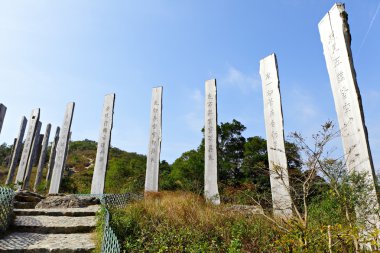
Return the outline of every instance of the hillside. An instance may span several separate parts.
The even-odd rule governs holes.
[[[142,191],[144,182],[146,158],[145,156],[120,150],[120,149],[112,147],[110,150],[109,162],[106,177],[105,191],[108,193],[117,193]],[[72,141],[69,145],[69,151],[60,191],[64,193],[90,193],[91,184],[95,160],[97,143],[90,140],[84,140],[82,141]],[[8,164],[11,148],[4,143],[0,151],[0,183],[4,185],[8,171]],[[37,167],[33,167],[30,186],[34,184],[35,175]],[[38,190],[42,193],[46,192],[45,185],[45,179]],[[46,164],[44,171],[44,179],[46,175]]]

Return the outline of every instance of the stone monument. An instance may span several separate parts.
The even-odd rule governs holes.
[[[29,125],[22,153],[20,162],[15,181],[15,183],[18,189],[22,188],[24,181],[25,174],[29,158],[31,154],[32,143],[34,139],[37,126],[38,121],[39,123],[40,114],[40,110],[39,108],[32,110],[31,116],[29,121]]]
[[[218,182],[217,153],[217,95],[216,80],[212,79],[205,82],[205,127],[204,131],[205,141],[205,161],[204,184],[204,195],[206,200],[216,205],[220,204],[220,199],[217,180]]]
[[[48,163],[48,169],[46,179],[47,184],[49,182],[50,182],[52,171],[53,170],[56,153],[56,149],[59,138],[60,128],[61,127],[57,127],[53,142],[52,143],[50,155]]]
[[[52,173],[51,181],[49,190],[49,194],[58,193],[59,191],[61,180],[65,164],[65,156],[68,145],[69,135],[74,111],[75,103],[70,101],[67,105],[65,114],[56,150],[56,154],[55,161]]]
[[[39,147],[40,139],[44,138],[40,135],[40,132],[42,124],[40,121],[39,121],[37,124],[35,135],[32,145],[31,152],[29,157],[25,175],[23,183],[22,189],[29,189],[30,180],[31,176],[32,169],[36,159],[37,159],[37,155]]]
[[[4,120],[4,118],[6,113],[7,107],[0,103],[0,134],[1,132]]]
[[[150,113],[150,135],[148,147],[147,162],[146,172],[145,187],[145,192],[158,192],[158,182],[159,172],[160,156],[162,136],[162,102],[163,86],[159,87],[152,88],[151,112]]]
[[[15,169],[16,169],[18,162],[20,158],[21,151],[24,135],[27,123],[27,120],[25,116],[23,116],[21,120],[21,122],[17,139],[13,149],[13,152],[11,162],[9,168],[8,175],[6,181],[6,185],[8,185],[13,181]]]
[[[100,129],[100,133],[98,141],[96,158],[95,163],[94,172],[92,180],[91,190],[91,194],[103,194],[104,190],[105,178],[108,161],[108,157],[111,139],[111,133],[113,125],[113,120],[115,97],[114,93],[105,96],[102,115]]]
[[[351,36],[348,23],[348,16],[345,10],[345,5],[339,3],[334,5],[328,13],[323,18],[318,25],[328,72],[332,90],[340,128],[347,169],[350,173],[354,172],[366,174],[368,184],[372,189],[368,197],[373,209],[379,209],[379,203],[375,186],[376,178],[369,144],[367,131],[361,99],[360,91],[357,83],[351,48]],[[367,225],[373,226],[374,223],[379,229],[379,217],[373,214],[368,214],[358,206],[356,212],[358,219],[364,219]]]
[[[42,178],[43,170],[45,164],[47,152],[48,144],[51,128],[51,124],[47,124],[44,136],[42,142],[41,152],[40,155],[38,164],[37,169],[36,177],[34,185],[34,192],[37,192],[38,187],[41,182]]]
[[[262,82],[262,86],[264,106],[264,112],[266,132],[267,142],[267,147],[269,167],[273,209],[273,213],[276,217],[285,218],[290,218],[292,215],[292,203],[290,193],[287,160],[285,151],[284,136],[283,119],[281,98],[280,91],[280,84],[278,74],[278,69],[276,55],[272,54],[260,61],[260,74]]]

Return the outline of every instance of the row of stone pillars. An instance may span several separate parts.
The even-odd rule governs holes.
[[[372,188],[372,193],[369,197],[379,208],[375,185],[375,176],[364,118],[359,89],[357,84],[351,49],[351,37],[347,20],[347,15],[343,4],[335,4],[319,24],[319,29],[339,123],[348,170],[367,174],[367,180]],[[292,206],[284,141],[284,131],[278,67],[276,56],[272,54],[260,61],[260,72],[264,102],[264,112],[271,187],[274,215],[280,217],[292,217]],[[216,79],[205,81],[205,152],[204,195],[207,200],[215,204],[220,204],[217,181],[217,98]],[[30,118],[28,130],[15,182],[19,188],[27,188],[29,183],[31,168],[35,159],[39,142],[42,141],[42,150],[38,167],[35,189],[41,180],[42,165],[45,161],[47,144],[51,127],[49,123],[44,135],[40,135],[39,109],[34,109]],[[163,87],[155,87],[152,92],[152,97],[150,119],[150,135],[148,148],[145,187],[145,192],[157,192],[162,134],[162,101]],[[95,166],[91,189],[92,194],[102,194],[104,190],[104,184],[111,138],[115,94],[106,95],[103,110]],[[52,147],[47,179],[51,178],[49,193],[58,193],[67,152],[68,142],[74,107],[74,103],[68,103],[61,131],[58,127]],[[26,125],[26,120],[24,116],[21,122],[19,135],[15,143],[7,183],[12,181],[17,161],[21,151],[22,141]],[[0,132],[7,107],[0,104]],[[378,217],[366,217],[374,224],[380,225]],[[358,215],[363,213],[358,210]]]
[[[46,129],[44,134],[40,134],[42,124],[40,121],[40,108],[33,109],[29,120],[29,126],[26,128],[28,121],[25,116],[22,116],[18,135],[14,142],[10,160],[8,173],[6,181],[6,185],[14,184],[16,189],[29,189],[32,167],[37,165],[36,177],[34,183],[33,190],[36,191],[41,183],[43,175],[43,170],[46,162],[49,140],[51,129],[51,123],[47,124]],[[68,142],[60,132],[60,127],[57,127],[53,142],[52,143],[46,178],[46,184],[49,184],[51,178],[54,171],[61,165],[62,169],[65,163],[56,158],[56,153],[62,154],[67,154],[67,144]],[[67,110],[65,117],[64,128],[68,134],[70,132],[71,120],[67,123],[67,114],[73,113],[74,103],[68,103]],[[57,180],[49,185],[52,186],[56,185]],[[23,141],[26,129],[27,130],[25,140]],[[57,147],[62,147],[62,149],[58,151]]]

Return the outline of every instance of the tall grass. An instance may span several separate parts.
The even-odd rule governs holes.
[[[281,234],[279,230],[260,215],[254,215],[241,212],[231,211],[226,205],[216,206],[205,203],[201,197],[195,194],[187,192],[163,192],[155,194],[148,194],[145,199],[131,204],[123,210],[113,210],[111,224],[122,243],[123,249],[127,252],[282,252],[282,248],[275,245]]]

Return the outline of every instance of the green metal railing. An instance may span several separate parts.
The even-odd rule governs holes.
[[[5,232],[9,226],[12,218],[13,216],[13,206],[14,192],[12,189],[0,186],[0,232],[1,234]]]
[[[110,214],[106,207],[105,210],[105,214],[103,231],[102,244],[101,252],[108,253],[120,253],[121,249],[117,237],[109,224],[110,218]]]
[[[120,253],[121,251],[119,242],[116,235],[112,229],[110,225],[110,214],[108,209],[113,208],[122,208],[126,206],[130,201],[135,200],[141,199],[143,195],[139,194],[125,193],[127,194],[76,194],[79,196],[90,196],[99,198],[101,203],[105,210],[103,230],[102,244],[101,251],[103,253]]]
[[[90,196],[94,197],[99,198],[101,203],[105,210],[102,243],[101,252],[108,253],[120,253],[121,251],[119,243],[116,235],[112,229],[110,225],[110,214],[108,209],[113,208],[122,208],[126,206],[129,202],[133,200],[137,200],[142,198],[142,194],[135,194],[128,193],[124,194],[75,194],[78,196]],[[0,232],[2,233],[6,231],[9,226],[13,216],[13,204],[15,193],[12,189],[0,186]]]

